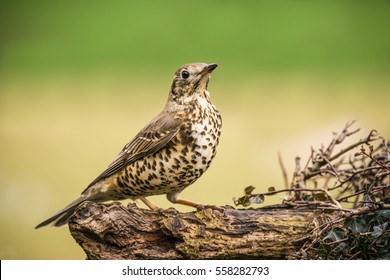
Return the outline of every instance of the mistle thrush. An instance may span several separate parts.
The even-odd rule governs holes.
[[[98,176],[82,193],[80,197],[53,216],[35,227],[38,228],[52,223],[56,226],[61,226],[67,223],[77,206],[86,201],[93,201],[100,202],[112,200],[133,199],[140,199],[152,210],[158,209],[144,197],[148,196],[165,194],[170,202],[195,207],[201,206],[200,204],[179,198],[180,192],[193,183],[208,169],[215,155],[221,131],[222,119],[217,109],[210,101],[210,96],[207,88],[211,72],[216,68],[217,64],[194,63],[185,65],[178,69],[174,76],[167,102],[163,110],[144,127],[122,150],[105,171]]]

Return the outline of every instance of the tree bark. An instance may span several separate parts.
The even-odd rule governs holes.
[[[237,210],[229,206],[223,207],[207,206],[202,210],[186,213],[180,213],[172,208],[155,212],[137,207],[132,205],[127,208],[120,203],[102,204],[91,202],[85,202],[76,211],[70,220],[69,227],[72,235],[85,252],[88,259],[288,259],[293,257],[300,249],[304,241],[305,237],[318,221],[321,214],[319,210],[279,207]]]

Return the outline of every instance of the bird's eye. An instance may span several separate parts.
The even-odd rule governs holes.
[[[189,72],[184,70],[184,71],[181,72],[181,76],[183,79],[187,79],[190,75]]]

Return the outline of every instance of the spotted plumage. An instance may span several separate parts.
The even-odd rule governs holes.
[[[166,194],[169,201],[195,207],[201,206],[200,204],[178,198],[182,190],[196,181],[208,168],[215,155],[221,131],[222,119],[217,109],[210,101],[210,97],[207,88],[211,72],[216,68],[217,64],[194,63],[185,65],[178,69],[175,74],[167,102],[163,110],[142,129],[122,150],[108,167],[84,190],[79,198],[50,218],[39,224],[37,228],[53,223],[56,227],[66,224],[77,206],[86,200],[101,202],[110,200],[139,199],[152,209],[158,208],[145,198],[146,196]]]

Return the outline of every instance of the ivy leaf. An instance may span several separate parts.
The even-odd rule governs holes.
[[[371,237],[372,235],[375,239],[376,238],[382,235],[383,233],[386,229],[388,225],[388,222],[384,222],[386,223],[376,226],[373,227],[373,232],[371,232]]]
[[[276,191],[275,187],[272,186],[268,188],[268,192],[271,192]]]
[[[320,201],[327,201],[329,200],[326,194],[322,192],[318,193],[315,193],[314,196],[315,200]]]
[[[377,213],[381,216],[385,218],[386,218],[390,219],[390,210],[379,210]]]
[[[351,229],[352,233],[355,234],[363,232],[366,232],[368,228],[367,229],[367,224],[365,220],[360,217],[350,217],[345,221],[344,226]]]
[[[363,201],[362,206],[365,207],[373,208],[375,205],[374,203],[376,202],[376,198],[375,198],[374,194],[370,193],[368,193],[363,196]]]
[[[346,251],[347,245],[345,242],[342,242],[334,249],[340,253],[344,253]]]
[[[263,194],[258,194],[256,195],[246,195],[242,197],[238,198],[234,197],[233,200],[235,205],[237,206],[241,205],[245,207],[247,207],[251,205],[252,204],[260,204],[264,202],[265,198]]]
[[[371,231],[371,236],[375,238],[376,238],[382,235],[383,234],[383,230],[378,226],[374,226],[373,229],[372,233]]]
[[[334,241],[338,241],[344,239],[345,235],[344,231],[340,228],[334,228],[323,238],[323,242],[324,241],[328,239],[329,239],[334,242]]]
[[[247,195],[251,195],[253,191],[253,190],[256,188],[251,185],[249,186],[244,189],[244,193]]]
[[[380,254],[378,257],[379,260],[389,260],[390,258],[390,253],[389,252],[385,252],[387,253]]]
[[[306,202],[311,201],[313,201],[313,197],[312,195],[307,193],[303,193],[302,196],[302,200]]]
[[[294,201],[295,197],[294,195],[286,195],[279,197],[281,198],[283,202],[289,202]]]
[[[256,203],[256,199],[252,199],[251,195],[253,191],[256,188],[251,185],[247,187],[244,190],[245,195],[239,198],[233,197],[234,204],[237,206],[241,205],[245,207],[247,207],[251,205],[252,203]],[[264,202],[264,199],[263,200]]]
[[[254,204],[260,204],[264,202],[265,198],[263,194],[257,194],[259,195],[254,195],[249,198],[249,201]]]
[[[238,198],[234,197],[233,200],[235,205],[237,206],[241,205],[245,207],[246,207],[250,206],[251,202],[250,203],[249,198],[246,194],[245,196]]]

